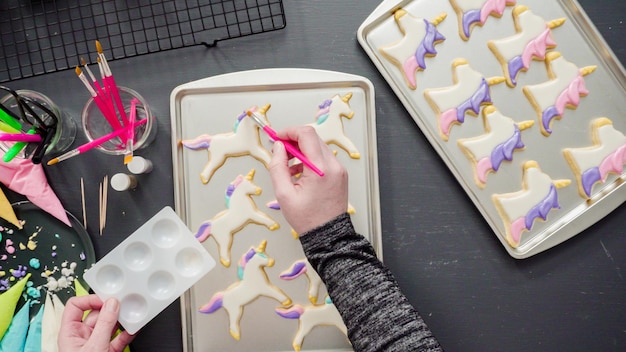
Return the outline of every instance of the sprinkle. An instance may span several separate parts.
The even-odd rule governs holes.
[[[35,258],[31,258],[29,262],[29,266],[33,268],[34,269],[39,269],[40,267],[40,263],[39,259]]]
[[[84,252],[81,252],[79,256],[82,261],[84,261],[86,258],[86,256]]]
[[[40,289],[36,288],[31,286],[32,287],[28,287],[26,290],[27,295],[35,299],[37,299],[41,297],[41,294]],[[30,281],[29,283],[31,283]]]

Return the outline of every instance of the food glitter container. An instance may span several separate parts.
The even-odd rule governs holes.
[[[147,147],[155,138],[157,131],[157,123],[148,103],[141,95],[132,89],[120,86],[118,88],[121,101],[123,105],[126,116],[130,118],[131,101],[137,98],[136,111],[136,121],[147,119],[146,123],[138,124],[135,127],[135,134],[133,144],[133,151]],[[90,98],[85,105],[82,112],[82,128],[87,138],[90,142],[114,131],[112,126],[102,113],[92,97]],[[124,138],[120,136],[105,142],[94,148],[106,154],[115,155],[123,155],[126,151],[126,147],[124,142]],[[120,126],[123,118],[120,114],[117,104],[114,104]]]
[[[589,198],[580,196],[578,174],[566,158],[566,150],[593,148],[597,124],[609,125],[602,118],[609,118],[618,136],[626,132],[626,72],[578,3],[574,0],[547,1],[541,0],[488,2],[483,1],[387,0],[379,5],[362,24],[357,33],[358,41],[426,137],[453,174],[511,256],[520,259],[542,252],[576,235],[601,219],[626,200],[626,174],[620,164],[617,172],[609,172],[604,180],[594,184]],[[515,144],[515,150],[497,168],[484,174],[484,163],[479,164],[468,157],[470,140],[499,135],[491,117],[499,114],[511,118],[521,132],[522,144]],[[449,122],[450,110],[442,109],[440,96],[457,88],[456,98],[465,97],[461,89],[475,74],[480,74],[488,85],[488,101],[467,106],[477,111],[459,114],[461,118],[451,124],[447,136],[442,137],[442,121]],[[556,200],[553,195],[558,195],[558,202],[544,203],[542,208],[530,208],[531,202],[519,202],[523,192],[536,189],[533,180],[545,186],[543,175],[538,175],[536,166],[553,181],[554,193],[546,193],[544,200]],[[537,28],[535,46],[525,46],[546,58],[519,56],[519,61],[512,55],[522,51],[509,50]],[[554,104],[555,109],[546,108],[544,116],[536,106],[544,107],[546,99],[551,96],[550,86],[574,76],[566,92],[547,103]],[[417,36],[410,41],[413,46],[406,58],[414,56],[414,65],[408,60],[391,60],[405,38],[405,33]],[[483,17],[471,15],[481,14],[480,9],[467,10],[464,15],[451,3],[468,5],[492,4],[494,8],[483,8]],[[505,76],[521,67],[516,85],[512,87]],[[552,110],[561,113],[547,126],[543,126]],[[527,220],[519,238],[515,236],[520,219]],[[420,26],[429,28],[433,37],[419,33]],[[501,65],[501,58],[510,56],[512,65]],[[464,104],[459,104],[456,111],[464,110]],[[484,98],[477,93],[471,97]],[[486,179],[477,181],[477,175]],[[402,69],[397,65],[407,63]]]

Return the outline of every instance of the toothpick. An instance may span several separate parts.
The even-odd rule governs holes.
[[[102,184],[100,181],[99,186],[99,233],[101,237],[102,235],[102,228],[103,230],[102,223]]]
[[[86,208],[85,199],[84,184],[84,180],[81,176],[80,180],[81,194],[82,211],[83,215],[83,224],[85,229],[87,229],[87,223]]]

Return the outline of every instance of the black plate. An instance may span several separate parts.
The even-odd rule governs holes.
[[[57,280],[62,277],[61,271],[64,262],[68,268],[71,263],[76,263],[73,277],[79,279],[84,288],[89,288],[82,278],[84,272],[95,263],[95,252],[91,239],[82,224],[71,214],[66,213],[73,227],[69,227],[64,223],[30,202],[13,203],[13,207],[18,219],[24,222],[21,230],[3,219],[0,219],[0,271],[4,271],[5,275],[0,277],[0,280],[6,280],[12,276],[12,270],[17,270],[26,267],[26,272],[31,274],[29,281],[33,281],[32,287],[41,287],[41,293],[40,304],[45,302],[45,295],[49,289],[45,286],[49,279],[41,275],[47,271],[52,272],[50,276]],[[64,303],[71,297],[75,295],[74,285],[70,285],[68,288],[53,290]],[[7,250],[7,240],[12,241],[15,252],[10,255]],[[39,268],[31,266],[30,261],[34,258],[39,259]],[[36,246],[28,248],[29,239],[36,242]],[[24,296],[19,301],[18,307],[24,304]],[[17,281],[8,281],[9,286],[13,286]],[[36,306],[31,311],[37,312]],[[20,248],[22,243],[24,247]]]

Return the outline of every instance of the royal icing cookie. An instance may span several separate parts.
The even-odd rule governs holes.
[[[308,284],[308,297],[311,303],[316,304],[318,299],[319,293],[323,283],[321,279],[315,270],[311,265],[306,259],[302,259],[293,263],[288,269],[284,271],[280,274],[280,278],[284,280],[293,280],[303,275],[307,278]]]
[[[327,144],[333,144],[346,151],[351,158],[356,159],[360,159],[360,153],[354,144],[346,135],[344,131],[344,127],[342,117],[350,119],[354,116],[354,112],[350,107],[349,102],[352,97],[352,93],[348,93],[343,97],[337,94],[330,99],[326,100],[318,106],[319,109],[315,117],[315,123],[308,124],[314,128],[321,139]]]
[[[519,72],[528,70],[533,59],[540,60],[544,60],[548,49],[553,48],[557,45],[552,36],[551,30],[562,25],[565,21],[565,17],[547,22],[542,18],[532,13],[527,6],[519,5],[513,9],[513,18],[515,26],[516,34],[506,38],[488,41],[488,46],[497,58],[501,65],[505,76],[507,85],[514,88],[517,84],[517,77]]]
[[[477,116],[482,105],[491,105],[491,97],[490,86],[504,81],[503,77],[486,78],[479,72],[470,67],[468,60],[462,59],[455,59],[452,64],[453,78],[454,85],[447,87],[432,89],[426,89],[423,94],[431,107],[436,113],[438,117],[438,123],[440,135],[446,142],[449,138],[450,130],[453,124],[463,124],[466,112]]]
[[[207,184],[215,172],[219,168],[225,163],[227,158],[243,156],[251,156],[261,162],[267,168],[271,159],[271,155],[261,143],[259,126],[248,116],[247,111],[256,112],[267,121],[266,113],[269,108],[269,104],[260,109],[253,107],[245,111],[237,117],[233,130],[233,132],[212,135],[204,134],[192,139],[188,139],[181,142],[184,147],[194,150],[207,150],[209,155],[209,160],[200,175],[201,180],[203,184]]]
[[[277,308],[276,311],[279,316],[288,319],[297,319],[299,323],[297,332],[293,340],[292,345],[295,351],[300,351],[305,337],[317,326],[336,326],[343,334],[347,336],[347,329],[339,313],[328,296],[327,296],[323,305],[314,305],[304,306],[297,304],[289,308]]]
[[[492,195],[492,199],[504,224],[506,232],[506,240],[512,248],[517,248],[521,241],[522,232],[531,230],[535,219],[540,218],[545,221],[550,211],[559,208],[557,189],[568,185],[572,182],[566,179],[560,180],[552,180],[549,175],[542,172],[537,162],[532,160],[524,163],[523,168],[523,189],[517,192],[502,194],[496,194]]]
[[[592,138],[593,146],[585,148],[567,148],[563,150],[564,155],[569,165],[575,174],[577,181],[579,194],[584,198],[590,198],[592,193],[592,188],[596,183],[605,182],[609,173],[620,175],[626,163],[626,136],[621,132],[615,129],[611,120],[604,117],[595,119],[592,123]]]
[[[502,16],[506,7],[509,6],[515,5],[516,1],[514,0],[450,0],[451,4],[457,13],[459,32],[460,37],[465,41],[469,40],[470,35],[473,27],[477,25],[481,26],[485,24],[490,15],[500,18]]]
[[[544,136],[548,136],[552,133],[551,124],[554,119],[560,120],[566,108],[575,109],[579,106],[581,96],[586,96],[590,93],[586,88],[583,77],[595,71],[597,66],[589,66],[580,68],[564,59],[559,52],[551,52],[546,55],[546,66],[550,80],[536,85],[528,85],[523,88],[523,92],[534,108],[540,121],[541,132]]]
[[[459,140],[458,145],[471,162],[474,170],[474,178],[476,185],[480,188],[484,188],[486,181],[489,172],[497,172],[499,168],[504,161],[511,161],[516,150],[523,149],[525,146],[522,140],[522,131],[534,125],[534,121],[530,120],[517,123],[509,117],[505,116],[493,106],[486,106],[482,112],[484,126],[486,133],[477,137]]]
[[[244,311],[244,307],[261,296],[269,297],[278,301],[284,306],[290,306],[292,301],[282,290],[271,283],[265,271],[265,267],[272,267],[275,261],[265,251],[267,243],[265,239],[257,248],[251,247],[240,259],[238,265],[238,281],[229,286],[226,290],[215,293],[208,303],[199,308],[199,312],[208,314],[216,311],[220,308],[224,308],[229,316],[229,332],[234,339],[239,340],[241,336],[239,323],[242,317]]]
[[[276,221],[266,214],[257,209],[256,204],[252,198],[252,195],[260,195],[263,190],[254,183],[254,177],[255,171],[253,168],[246,176],[238,175],[233,182],[229,184],[226,190],[226,209],[220,212],[211,219],[204,222],[200,225],[195,235],[200,242],[204,242],[207,238],[212,237],[217,244],[220,255],[220,261],[225,267],[230,267],[230,250],[232,246],[233,236],[247,225],[252,223],[264,226],[271,231],[277,230],[280,226]]]
[[[416,75],[417,71],[426,69],[425,58],[435,56],[437,53],[435,49],[436,44],[445,40],[445,37],[437,30],[436,26],[448,16],[444,13],[431,22],[422,18],[415,17],[403,9],[399,9],[394,12],[394,20],[403,36],[400,40],[386,46],[379,48],[379,52],[400,70],[405,81],[410,89],[416,89]]]

